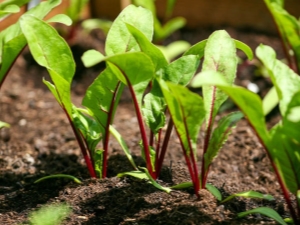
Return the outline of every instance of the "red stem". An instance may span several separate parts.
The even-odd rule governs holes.
[[[83,141],[82,142],[82,138],[77,129],[70,118],[68,113],[67,113],[65,108],[63,106],[63,110],[64,110],[67,117],[72,128],[78,143],[85,160],[87,166],[91,177],[96,178],[96,175],[93,164],[90,158],[86,149],[86,147]]]
[[[194,192],[197,197],[199,198],[199,182],[197,170],[198,169],[194,170],[195,168],[196,167],[191,165],[191,161],[186,152],[184,148],[184,146],[182,142],[181,138],[179,138],[182,148],[185,160],[187,164],[188,169],[191,177],[194,188]],[[176,130],[178,137],[180,137],[178,133],[177,128]],[[194,163],[194,160],[192,160],[192,163]],[[193,152],[190,153],[193,155]]]
[[[138,121],[142,139],[144,151],[146,159],[147,168],[152,178],[155,179],[156,175],[156,174],[152,166],[150,155],[150,150],[148,141],[145,127],[144,123],[138,102],[133,87],[130,82],[127,76],[122,72],[126,80],[132,97]]]
[[[103,148],[104,152],[103,153],[102,170],[102,178],[106,178],[107,174],[107,160],[108,156],[109,140],[110,135],[109,128],[110,124],[112,123],[113,117],[114,104],[116,99],[116,96],[118,92],[120,85],[120,81],[119,81],[114,92],[112,99],[112,103],[110,106],[109,112],[108,114],[107,125],[105,129],[105,136],[103,142]]]
[[[277,179],[283,193],[285,200],[287,204],[292,218],[295,225],[300,225],[300,221],[297,217],[297,215],[293,207],[290,197],[289,192],[286,187],[278,169],[268,149],[264,143],[261,138],[256,131],[250,121],[248,121],[253,130],[258,138],[260,142],[264,148],[265,149],[274,171],[277,177]]]
[[[279,26],[276,21],[275,17],[269,8],[267,7],[268,10],[271,15],[272,19],[274,23],[278,34],[279,34],[281,42],[282,47],[284,51],[285,56],[288,62],[289,67],[297,73],[297,71],[299,68],[297,70],[297,66],[295,66],[293,61],[288,51],[288,49],[286,44],[284,40],[285,40],[285,39],[281,32],[280,31]]]
[[[207,151],[211,134],[212,129],[213,117],[214,102],[215,98],[216,86],[213,86],[212,98],[213,100],[211,106],[211,111],[209,119],[205,136],[204,144],[203,149],[202,161],[201,170],[201,184],[200,189],[205,188],[206,184],[206,175],[204,174],[208,173],[205,171],[205,158],[204,156]]]
[[[194,192],[195,194],[199,199],[199,192],[200,186],[199,182],[198,171],[195,157],[190,139],[188,138],[188,143],[190,151],[190,158],[188,157],[186,149],[185,149],[179,134],[177,129],[175,125],[175,127],[176,131],[180,141],[185,159],[188,167],[193,184],[194,188]],[[187,137],[189,137],[190,137],[188,131],[186,121],[185,119],[184,122],[185,129],[187,133]],[[182,108],[181,111],[183,111]]]
[[[156,166],[156,172],[159,176],[162,166],[163,162],[166,152],[169,142],[173,127],[173,122],[172,118],[170,118],[168,124],[166,132],[160,154],[158,157],[158,160]]]

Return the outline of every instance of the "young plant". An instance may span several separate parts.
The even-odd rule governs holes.
[[[289,209],[294,224],[300,224],[300,167],[299,169],[300,161],[299,155],[300,149],[300,135],[299,131],[300,119],[299,115],[300,101],[300,77],[287,66],[275,58],[276,54],[272,48],[262,45],[255,50],[257,55],[269,72],[272,81],[276,89],[279,100],[279,106],[282,117],[282,119],[279,123],[269,130],[267,130],[264,114],[262,102],[259,96],[241,87],[236,87],[229,84],[218,72],[210,71],[198,74],[195,78],[192,84],[195,88],[204,85],[215,85],[230,97],[243,112],[250,125],[254,130],[259,140],[263,146],[265,148]],[[296,206],[291,202],[290,192],[296,197]]]
[[[20,27],[20,23],[18,20],[17,22],[4,30],[0,34],[0,89],[6,77],[18,56],[26,45],[27,43],[25,38]],[[50,1],[43,2],[23,14],[26,15],[32,15],[42,20],[52,9],[60,4],[62,0],[52,0]],[[20,6],[28,2],[24,0],[22,1],[7,1],[1,4],[5,4],[6,8],[13,4]],[[52,18],[54,22],[57,18],[57,17]]]
[[[48,81],[44,80],[44,82],[57,100],[66,114],[76,137],[90,173],[91,177],[96,177],[94,166],[91,157],[92,152],[87,151],[87,147],[91,146],[93,142],[98,143],[101,137],[95,133],[97,129],[90,133],[86,129],[85,133],[81,133],[80,129],[76,127],[75,122],[79,123],[84,128],[87,126],[93,126],[94,122],[87,117],[81,116],[81,112],[76,109],[71,102],[70,89],[75,70],[75,64],[69,47],[62,37],[60,37],[56,30],[47,23],[34,16],[25,14],[21,17],[20,22],[22,31],[28,43],[31,52],[34,58],[39,64],[47,69],[51,77],[53,84]],[[88,146],[87,140],[91,141]]]
[[[299,74],[300,72],[300,21],[290,14],[284,9],[284,0],[264,0],[266,5],[272,16],[276,26],[281,40],[286,59],[290,68]],[[263,100],[263,107],[266,116],[276,105],[278,105],[279,100],[275,89],[273,86],[270,90],[266,96]]]
[[[290,68],[299,74],[300,72],[300,21],[290,14],[284,9],[284,0],[264,0],[266,5],[272,16],[277,27],[278,32],[281,38],[283,49]]]
[[[105,60],[109,69],[115,74],[115,78],[106,79],[107,74],[101,74],[102,79],[118,82],[123,85],[127,85],[132,97],[142,137],[142,154],[145,159],[148,172],[152,178],[156,179],[159,175],[167,148],[172,129],[174,125],[181,142],[182,147],[194,187],[196,196],[200,188],[205,188],[210,165],[230,133],[231,129],[243,115],[238,112],[230,114],[222,119],[216,129],[212,130],[214,119],[222,103],[226,100],[227,96],[215,87],[207,87],[204,91],[204,100],[184,87],[189,83],[198,67],[200,58],[206,56],[203,65],[203,71],[214,69],[222,72],[229,82],[233,82],[235,77],[237,64],[236,47],[245,51],[251,59],[252,53],[249,47],[233,39],[224,31],[215,32],[207,41],[200,42],[188,50],[183,56],[172,63],[168,63],[161,51],[151,43],[151,33],[147,35],[144,31],[139,29],[152,26],[144,24],[140,28],[128,20],[126,16],[120,15],[114,23],[107,38],[114,36],[114,42],[106,42],[106,57],[100,53],[93,50],[86,53],[83,57],[85,64],[90,66],[101,61]],[[99,87],[94,94],[87,94],[90,104],[83,103],[94,115],[110,113],[109,107],[100,106],[104,98],[99,94],[103,92]],[[199,176],[197,167],[196,142],[202,122],[206,117],[206,133],[201,175]],[[171,114],[164,140],[162,140],[161,132],[166,120],[166,108]],[[131,9],[143,10],[130,5],[123,13],[127,12]],[[147,137],[145,123],[150,129],[150,137]],[[117,37],[126,34],[121,43]],[[150,86],[150,92],[145,94],[146,88]],[[143,19],[147,14],[151,16],[146,9]],[[152,20],[147,19],[147,23]],[[106,118],[102,116],[98,118]]]
[[[130,91],[135,109],[142,139],[141,145],[142,149],[142,155],[145,159],[146,163],[147,171],[151,178],[156,179],[159,175],[167,148],[172,129],[172,122],[170,122],[163,143],[161,132],[166,120],[165,115],[166,105],[159,85],[154,74],[158,74],[167,80],[184,85],[186,85],[196,71],[199,64],[199,60],[198,56],[191,55],[182,57],[172,63],[168,63],[161,51],[156,46],[151,43],[153,32],[153,19],[152,14],[149,10],[131,5],[126,8],[114,22],[108,34],[105,48],[107,56],[106,57],[97,51],[91,50],[84,54],[83,60],[87,66],[91,66],[103,60],[107,61],[107,68],[95,81],[88,90],[83,102],[83,105],[98,118],[102,120],[101,124],[107,124],[107,117],[110,120],[108,124],[112,123],[113,114],[117,101],[113,100],[118,98],[109,98],[105,97],[117,92],[120,93],[120,89],[127,85]],[[149,137],[147,136],[146,125],[150,128],[150,133]],[[120,145],[126,150],[123,140]],[[121,35],[123,37],[122,41],[118,40]],[[110,130],[107,125],[105,130]],[[143,15],[141,18],[135,15]],[[146,93],[148,86],[150,91]],[[104,152],[107,151],[105,146]],[[106,132],[107,137],[109,133]]]

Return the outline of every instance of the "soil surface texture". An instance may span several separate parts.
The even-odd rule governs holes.
[[[245,120],[240,121],[213,163],[207,180],[220,190],[224,198],[234,193],[251,190],[273,195],[276,200],[272,201],[240,198],[221,204],[206,190],[200,190],[200,200],[195,197],[192,189],[173,191],[169,194],[159,190],[145,181],[129,177],[117,178],[118,173],[133,170],[117,142],[111,138],[108,166],[108,178],[101,180],[90,178],[75,138],[64,112],[43,83],[42,78],[49,79],[47,72],[33,61],[28,49],[25,49],[10,72],[0,92],[0,120],[10,124],[12,128],[0,130],[0,224],[6,225],[15,224],[28,224],[28,217],[31,212],[47,204],[68,203],[73,211],[62,224],[141,225],[155,224],[174,225],[223,224],[276,224],[273,220],[258,214],[248,216],[244,218],[237,218],[237,213],[263,206],[274,208],[283,218],[290,217],[287,208],[266,153]],[[83,52],[92,48],[102,51],[105,38],[101,31],[93,31],[90,35],[80,31],[71,47],[78,65],[72,89],[72,97],[75,104],[79,106],[87,87],[106,65],[102,64],[92,69],[85,69],[79,60]],[[137,165],[144,166],[139,147],[140,135],[130,96],[126,90],[116,113],[114,125],[123,136],[131,150]],[[178,138],[174,132],[165,158],[163,170],[158,182],[164,186],[169,186],[190,180]],[[239,31],[229,28],[227,30],[233,38],[243,41],[254,50],[260,43],[268,44],[276,49],[279,58],[283,58],[279,38],[250,31]],[[256,68],[253,62],[239,66],[237,84],[246,86],[251,82],[256,83],[260,89],[260,94],[264,95],[271,85],[269,80],[256,75]],[[208,37],[214,29],[210,30],[186,30],[177,32],[168,39],[165,44],[175,40],[186,40],[193,44]],[[70,174],[82,180],[82,184],[77,184],[68,179],[49,179],[34,185],[34,180],[50,174]],[[203,140],[203,130],[199,136],[198,154],[199,168],[201,159]],[[275,110],[268,118],[270,126],[279,120]],[[243,54],[239,53],[240,58],[246,58]]]

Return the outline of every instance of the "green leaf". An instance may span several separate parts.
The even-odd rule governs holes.
[[[233,194],[229,196],[219,203],[222,204],[229,201],[234,198],[237,197],[252,198],[265,199],[263,200],[273,201],[274,199],[274,197],[268,194],[264,194],[254,191],[250,191],[252,190],[248,191],[247,191]]]
[[[221,30],[213,33],[209,38],[206,45],[205,50],[205,56],[202,68],[202,72],[211,71],[215,71],[221,73],[229,84],[233,84],[236,74],[237,64],[236,47],[234,42],[225,30]],[[209,85],[203,85],[203,96],[204,104],[206,112],[206,126],[213,123],[215,117],[219,109],[222,104],[228,97],[225,93],[213,86]]]
[[[98,150],[94,150],[92,159],[93,157],[95,171],[97,175],[100,179],[102,179],[103,163],[103,154],[104,150],[96,149]]]
[[[20,7],[17,5],[11,4],[13,5],[8,5],[5,7],[1,7],[1,3],[0,6],[0,18],[1,18],[9,14],[14,13],[18,13],[20,11]]]
[[[300,67],[300,24],[298,20],[293,16],[283,9],[283,3],[279,1],[270,1],[264,0],[267,5],[267,6],[272,14],[275,21],[279,30],[281,37],[286,49],[289,50],[290,48],[291,47],[295,55],[297,67],[299,71]]]
[[[164,100],[163,95],[156,80],[154,80],[152,84],[152,88],[150,93],[146,94],[143,100],[144,103],[142,108],[142,112],[145,119],[145,122],[154,134],[157,134],[160,129],[165,125],[166,119],[165,113],[166,105],[165,101]]]
[[[102,30],[105,34],[107,34],[109,30],[112,25],[112,22],[108,20],[102,19],[95,18],[91,19],[85,19],[81,24],[81,25],[84,29],[86,31],[89,33],[90,32],[94,29],[98,29]]]
[[[154,39],[157,41],[166,39],[169,36],[174,32],[184,27],[186,23],[186,19],[182,17],[176,17],[167,21],[164,26],[158,25],[158,23],[156,23],[155,30]]]
[[[19,35],[4,44],[3,47],[0,52],[0,59],[1,63],[0,72],[0,85],[1,87],[1,82],[5,77],[9,71],[11,67],[20,53],[23,48],[24,48],[26,44],[26,40],[24,36],[23,35]],[[0,44],[1,46],[1,42],[0,40]],[[1,57],[2,54],[2,59]]]
[[[136,6],[141,6],[151,11],[153,15],[154,18],[156,15],[156,10],[155,5],[153,0],[132,0],[132,3]]]
[[[173,10],[176,3],[176,0],[168,0],[167,2],[167,6],[166,13],[167,17],[171,16]]]
[[[148,55],[151,59],[155,67],[155,71],[159,70],[159,69],[168,65],[168,63],[163,54],[155,45],[151,43],[151,42],[143,33],[133,26],[129,24],[126,24],[127,28],[137,42],[142,52],[143,52]]]
[[[43,82],[48,88],[51,92],[57,101],[59,103],[61,107],[63,107],[63,103],[62,103],[56,88],[52,83],[48,81],[43,78]]]
[[[300,186],[300,133],[299,129],[300,123],[300,91],[298,91],[292,98],[287,108],[287,113],[283,118],[282,127],[277,128],[276,132],[273,138],[274,145],[278,150],[276,161],[278,163],[281,170],[280,171],[285,182],[291,192],[296,196]]]
[[[54,175],[51,175],[43,177],[35,181],[34,183],[38,183],[47,179],[60,178],[65,178],[73,180],[74,182],[79,184],[82,182],[79,179],[73,176],[64,174],[58,174]]]
[[[139,30],[146,36],[148,40],[152,40],[153,32],[153,20],[152,13],[148,10],[141,7],[137,7],[133,5],[130,5],[124,9],[115,20],[110,29],[107,36],[105,48],[105,51],[108,56],[120,53],[131,51],[139,51],[140,49],[136,41],[126,27],[126,23],[133,26]]]
[[[142,167],[138,167],[143,170],[144,170],[145,174],[146,172],[147,177],[152,185],[159,189],[160,190],[164,191],[168,193],[170,193],[172,190],[170,188],[161,186],[161,185],[156,182],[152,177],[148,171],[147,168]]]
[[[120,178],[128,175],[129,176],[135,177],[135,178],[148,180],[148,177],[146,173],[141,171],[130,171],[132,172],[128,172],[118,173],[117,176],[118,177]]]
[[[160,85],[173,121],[177,132],[178,136],[181,140],[184,150],[188,156],[191,154],[195,154],[197,137],[204,118],[205,112],[202,98],[198,95],[190,91],[185,87],[161,80],[158,81]]]
[[[157,46],[162,52],[167,60],[169,62],[170,62],[178,56],[182,54],[188,49],[191,47],[190,43],[186,41],[180,40],[179,41],[175,41],[166,46],[162,46],[162,45]]]
[[[29,47],[36,61],[42,66],[48,69],[52,80],[56,88],[60,101],[64,106],[69,115],[72,115],[72,110],[70,92],[71,84],[73,76],[75,72],[75,65],[70,48],[62,37],[60,37],[56,30],[52,27],[43,21],[33,16],[29,15],[23,15],[20,20],[20,24],[23,32],[28,42]]]
[[[139,179],[143,179],[148,180],[148,182],[152,184],[154,186],[160,190],[162,190],[168,193],[170,193],[172,190],[170,188],[164,187],[157,183],[151,176],[146,168],[142,167],[139,168],[145,171],[144,172],[140,171],[135,171],[120,173],[116,176],[119,177],[127,176],[132,176]]]
[[[157,74],[160,75],[163,80],[168,81],[169,81],[175,84],[179,84],[185,86],[189,83],[192,78],[197,70],[200,62],[198,56],[194,55],[186,55],[188,56],[183,56],[176,60],[160,70]]]
[[[75,24],[76,23],[79,21],[80,17],[80,15],[83,9],[88,2],[88,0],[70,0],[69,6],[67,10],[67,14]]]
[[[214,186],[210,184],[206,183],[206,189],[219,201],[223,200],[222,199],[222,196],[219,190]],[[193,183],[191,182],[184,182],[182,183],[181,183],[171,187],[171,189],[180,190],[180,189],[184,189],[188,188],[193,187]]]
[[[177,190],[184,189],[191,187],[193,187],[193,183],[191,182],[185,182],[178,184],[171,187],[169,188]]]
[[[0,32],[0,66],[1,64],[0,73],[0,87],[2,81],[8,72],[15,60],[26,44],[26,40],[24,36],[21,31],[19,22],[17,22],[4,30],[4,31]],[[61,0],[51,0],[53,1],[48,1],[40,3],[39,5],[31,9],[23,14],[26,15],[31,14],[41,19],[51,11],[51,9],[55,7],[61,3]],[[29,0],[12,0],[1,4],[9,3],[10,4],[15,4],[19,6],[26,4]]]
[[[252,60],[253,58],[253,54],[252,50],[249,46],[242,42],[234,39],[233,40],[236,46],[236,48],[241,50],[245,53],[249,60]]]
[[[250,214],[253,214],[258,213],[264,215],[273,219],[277,222],[282,225],[287,225],[286,223],[278,213],[274,210],[270,208],[266,207],[260,207],[244,212],[238,213],[237,217],[238,216],[240,218],[244,217]]]
[[[270,46],[260,45],[256,50],[256,54],[261,61],[268,70],[271,77],[273,83],[276,88],[279,99],[279,103],[281,114],[285,116],[287,106],[291,100],[292,96],[300,89],[300,77],[294,72],[286,65],[280,61],[276,59],[276,53]]]
[[[196,76],[192,83],[192,87],[199,87],[203,85],[215,85],[229,96],[241,110],[249,122],[256,132],[258,136],[268,149],[270,149],[270,136],[267,130],[265,121],[264,114],[262,107],[262,101],[258,95],[244,88],[232,86],[228,84],[223,76],[217,72],[207,72],[207,75],[201,73]]]
[[[208,40],[205,40],[201,41],[189,48],[184,54],[184,56],[187,55],[198,55],[200,59],[204,56],[204,53],[206,45]]]
[[[222,201],[222,196],[219,190],[214,186],[210,184],[207,184],[206,182],[206,188],[218,201]]]
[[[82,55],[81,59],[85,67],[91,67],[99,63],[104,60],[104,55],[98,51],[94,50],[89,50],[85,52],[84,51],[83,57]]]
[[[7,0],[0,3],[0,10],[2,10],[6,8],[7,6],[12,5],[18,5],[16,6],[20,7],[28,3],[31,0]]]
[[[136,165],[131,155],[131,153],[125,141],[118,131],[112,126],[110,126],[109,129],[110,132],[115,138],[118,142],[122,148],[126,156],[134,168],[134,169],[138,170]]]
[[[88,149],[92,152],[94,152],[95,151],[98,144],[102,139],[102,135],[103,131],[102,132],[101,127],[97,121],[96,121],[82,109],[78,108],[77,107],[73,105],[72,110],[72,115],[73,121],[77,129],[79,129],[81,134],[84,138],[87,144]]]
[[[4,127],[10,128],[9,127],[11,126],[9,124],[4,122],[0,121],[0,129]]]
[[[273,86],[264,97],[262,102],[263,106],[264,115],[268,115],[276,106],[279,102],[278,95],[275,87]]]
[[[72,25],[72,21],[71,18],[64,14],[58,14],[47,20],[48,23],[52,22],[57,23],[61,23],[68,26]]]
[[[152,79],[154,75],[154,66],[150,58],[145,54],[141,52],[131,52],[129,53],[125,53],[105,58],[105,59],[112,68],[114,68],[115,73],[119,80],[125,84],[133,88],[138,102],[141,108],[142,104],[142,98],[145,90]]]
[[[63,220],[70,214],[72,210],[71,209],[67,204],[51,204],[53,205],[43,206],[39,209],[37,211],[33,212],[29,215],[29,220],[31,225],[58,225],[62,224]]]
[[[219,151],[228,138],[228,137],[238,121],[244,116],[241,112],[234,112],[227,115],[221,119],[218,123],[218,125],[214,130],[210,139],[207,151],[204,155],[205,161],[204,159],[205,165],[205,171],[208,171],[208,169],[213,160],[217,155]]]
[[[109,129],[109,125],[113,122],[114,116],[119,100],[124,88],[124,86],[117,78],[114,72],[111,67],[112,66],[108,66],[94,81],[87,90],[82,102],[82,105],[86,107],[94,118],[95,118],[100,126],[101,130],[102,130],[103,136],[106,136]]]

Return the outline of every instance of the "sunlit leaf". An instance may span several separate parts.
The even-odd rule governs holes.
[[[153,32],[153,20],[152,13],[148,10],[141,7],[137,7],[133,5],[130,5],[124,9],[118,16],[115,20],[110,29],[107,36],[105,47],[105,51],[108,56],[113,55],[118,53],[122,53],[130,51],[139,51],[140,49],[136,41],[126,27],[126,23],[133,26],[139,30],[150,40],[152,40]]]
[[[264,215],[273,219],[277,222],[282,225],[287,225],[286,223],[278,213],[274,210],[270,208],[266,207],[260,207],[244,212],[238,213],[238,217],[241,218],[246,216],[250,214],[254,214],[257,213]]]
[[[221,203],[222,204],[226,202],[231,200],[236,197],[253,198],[264,199],[270,201],[274,200],[274,197],[268,194],[264,194],[254,191],[246,191],[244,192],[236,193],[229,196],[219,203]]]

